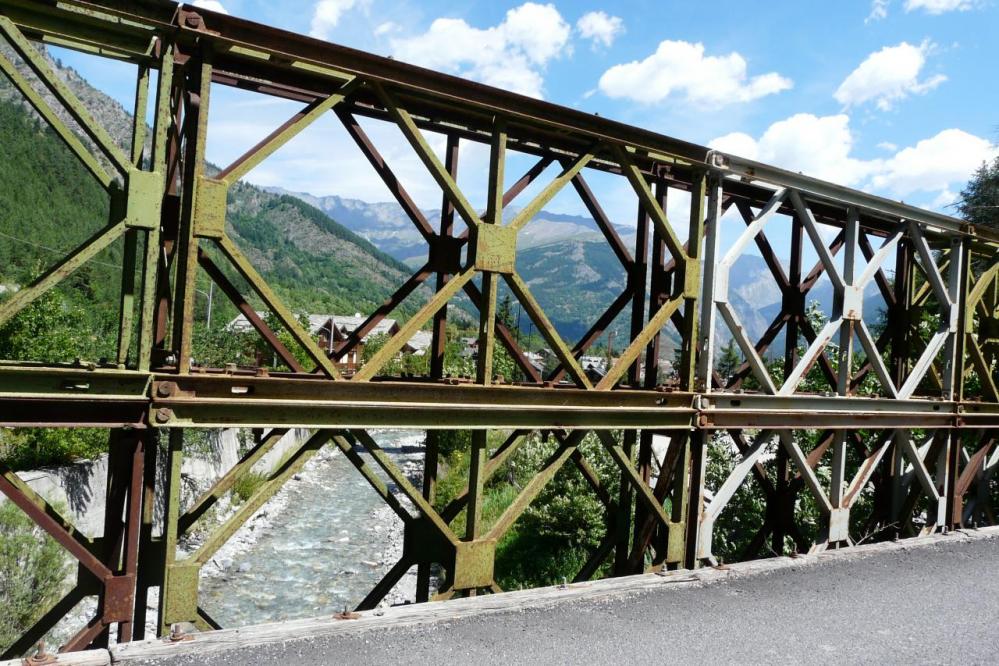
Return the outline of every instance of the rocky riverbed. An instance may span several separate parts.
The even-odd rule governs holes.
[[[401,556],[403,543],[402,523],[343,455],[330,446],[314,458],[217,553],[202,572],[201,605],[221,624],[227,627],[321,615],[356,606]],[[419,482],[423,435],[413,432],[385,430],[371,433],[413,482]],[[403,603],[415,599],[415,568],[400,582],[382,604]]]

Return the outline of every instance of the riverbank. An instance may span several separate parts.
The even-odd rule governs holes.
[[[318,453],[263,506],[250,517],[202,568],[200,591],[202,605],[222,626],[231,627],[333,613],[355,607],[402,556],[404,540],[403,523],[338,450],[330,444]],[[422,483],[423,433],[385,430],[370,433],[417,488]],[[238,458],[225,436],[224,446],[213,446],[214,454],[204,460],[186,459],[183,476],[185,506],[201,493]],[[184,558],[197,550],[214,528],[240,508],[225,497],[204,521],[207,531],[197,531],[180,542],[177,553]],[[92,617],[97,607],[96,597],[88,597],[46,639],[50,645],[59,645]],[[412,603],[415,599],[416,569],[412,568],[379,605],[384,606]],[[147,601],[146,636],[154,634],[159,589],[153,588]],[[90,498],[99,497],[100,471],[86,474]],[[94,518],[81,504],[76,506],[83,521]],[[157,506],[157,524],[163,509]],[[415,513],[407,501],[402,503]]]

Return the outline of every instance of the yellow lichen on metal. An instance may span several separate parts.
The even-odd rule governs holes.
[[[124,220],[127,227],[141,229],[156,229],[160,224],[163,193],[163,179],[161,173],[132,170],[128,175],[125,193]]]
[[[457,589],[473,589],[489,587],[493,584],[496,543],[495,539],[487,539],[461,543],[456,546],[453,587]]]
[[[199,577],[201,566],[193,563],[171,564],[166,568],[166,591],[164,602],[163,619],[164,623],[169,624],[177,622],[193,622],[198,615],[198,591]]]
[[[517,232],[514,228],[498,225],[481,224],[475,226],[471,232],[474,251],[474,266],[477,270],[508,274],[513,274],[515,267]]]
[[[205,176],[200,176],[197,181],[197,188],[194,217],[195,227],[195,235],[202,238],[209,238],[222,239],[225,234],[226,209],[229,186],[227,182],[215,180]]]

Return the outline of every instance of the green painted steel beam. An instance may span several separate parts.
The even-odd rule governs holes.
[[[113,179],[85,145],[80,140],[75,133],[66,126],[51,107],[20,72],[14,64],[2,54],[0,54],[0,67],[12,84],[25,98],[77,158],[106,190],[110,189]]]
[[[78,124],[81,130],[95,143],[97,147],[121,174],[127,173],[131,167],[129,160],[105,129],[97,122],[79,99],[49,65],[45,57],[38,52],[10,19],[0,13],[0,30],[20,56]]]
[[[126,227],[125,222],[116,222],[100,230],[67,255],[64,259],[26,287],[18,291],[9,299],[0,305],[0,327],[23,309],[67,278],[124,234]]]

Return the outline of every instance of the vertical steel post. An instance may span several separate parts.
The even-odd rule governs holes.
[[[482,275],[476,382],[483,385],[491,385],[493,378],[493,356],[495,341],[495,323],[498,285],[498,274],[484,269]],[[469,492],[466,513],[465,541],[476,541],[481,531],[481,514],[484,497],[485,465],[488,455],[488,431],[483,429],[473,430],[469,474]],[[487,210],[481,224],[501,226],[503,211],[504,173],[507,136],[505,127],[501,121],[497,121],[494,127],[490,155]],[[476,590],[469,590],[469,595],[474,595]]]
[[[181,217],[178,232],[177,265],[175,278],[172,346],[177,355],[176,363],[177,371],[182,374],[190,373],[193,345],[195,288],[198,272],[198,238],[195,233],[196,202],[199,178],[204,172],[204,155],[207,130],[212,71],[210,47],[203,47],[198,60],[189,61],[187,101],[185,106],[186,128]]]
[[[719,176],[713,174],[709,177],[708,192],[707,222],[703,231],[704,243],[703,277],[700,307],[701,324],[699,337],[698,370],[698,390],[708,393],[712,391],[713,384],[716,326],[717,314],[714,298],[715,290],[716,269],[719,259],[720,220],[722,215],[722,183]]]
[[[433,505],[436,495],[437,474],[439,462],[440,430],[428,430],[425,449],[422,494],[429,504]],[[434,316],[431,348],[430,375],[432,379],[440,380],[444,375],[444,364],[447,339],[447,303]],[[443,195],[439,236],[433,241],[444,243],[452,236],[455,210],[449,196]],[[430,591],[431,562],[419,561],[417,567],[417,576],[416,599],[417,603],[429,601]],[[457,134],[448,134],[445,156],[445,168],[453,180],[457,181],[459,150],[460,143]],[[439,291],[446,285],[449,275],[438,269],[435,289]]]
[[[133,640],[141,640],[145,637],[146,615],[149,588],[159,584],[162,579],[162,569],[154,564],[160,559],[162,543],[154,543],[153,532],[156,508],[156,481],[160,439],[158,430],[152,429],[143,435],[142,445],[144,453],[141,474],[138,479],[133,478],[133,488],[137,485],[136,498],[140,506],[135,570],[136,574],[136,593],[133,613],[132,636]]]
[[[161,228],[166,217],[168,196],[173,185],[168,175],[168,144],[175,135],[173,130],[174,114],[173,109],[174,87],[174,47],[160,39],[160,63],[157,86],[150,169],[161,174],[163,186],[163,198],[161,202],[161,218],[145,235],[144,259],[142,265],[139,337],[137,348],[137,368],[141,371],[148,371],[152,363],[152,351],[155,343],[156,331],[157,292],[160,279],[159,268],[164,249],[161,245]],[[169,280],[165,273],[162,279]]]
[[[789,283],[788,290],[793,297],[792,314],[786,325],[783,376],[784,381],[792,374],[798,361],[798,341],[802,323],[805,318],[806,309],[801,289],[803,242],[803,222],[794,214],[791,219],[792,229],[788,279]],[[773,527],[771,535],[771,549],[774,555],[783,555],[785,548],[785,542],[789,524],[793,521],[795,494],[790,485],[792,471],[785,447],[778,447],[776,454],[776,482],[772,508],[771,502],[767,502],[767,513]]]
[[[138,248],[138,229],[127,229],[124,238],[122,274],[119,303],[120,316],[117,347],[117,364],[122,368],[126,366],[133,331],[136,276],[136,255]],[[143,64],[138,67],[132,129],[130,164],[134,169],[141,170],[143,165],[146,124],[145,120],[147,107],[149,84],[149,67]]]
[[[632,294],[630,339],[634,340],[641,332],[646,320],[645,307],[648,266],[648,242],[649,216],[644,206],[639,203],[638,208],[634,255],[627,278]],[[638,539],[638,533],[647,511],[641,502],[634,502],[634,520],[629,531],[628,523],[632,515],[632,495],[627,475],[622,472],[617,511],[611,522],[611,527],[617,531],[619,540],[616,547],[614,570],[619,575],[638,572],[628,570],[629,546],[629,532],[633,530],[633,537]],[[650,482],[652,465],[651,432],[628,430],[624,433],[623,449],[628,458],[632,457],[637,438],[639,442],[638,461],[638,474],[644,484]],[[628,384],[637,387],[641,385],[642,361],[637,360],[629,369]]]
[[[684,550],[682,564],[683,568],[692,569],[698,566],[698,546],[700,521],[703,512],[707,447],[706,443],[711,436],[711,432],[700,428],[693,428],[686,440],[686,449],[680,470],[684,473],[679,476],[676,485],[680,500],[674,504],[679,506],[679,512],[674,519],[682,519],[685,526]]]
[[[705,275],[700,261],[701,255],[701,246],[704,240],[705,198],[708,192],[706,172],[694,172],[691,177],[687,249],[687,258],[683,263],[684,274],[678,276],[677,285],[681,285],[685,294],[683,310],[683,321],[681,329],[681,353],[679,373],[680,389],[684,391],[695,391],[697,386],[697,361],[696,354],[698,343],[699,304],[704,301],[701,281]],[[719,205],[716,200],[712,205]],[[680,269],[680,261],[676,266]],[[679,286],[673,290],[678,291]]]
[[[838,293],[835,298],[833,317],[844,316],[840,329],[839,346],[837,352],[838,362],[837,393],[841,396],[849,395],[852,370],[854,327],[855,320],[853,314],[844,312],[845,293]],[[834,511],[829,520],[839,511],[849,513],[843,505],[846,482],[846,449],[849,433],[844,430],[836,430],[833,435],[833,455],[829,499]],[[848,211],[845,225],[844,258],[842,278],[847,289],[851,288],[855,281],[855,267],[859,233],[859,212],[851,207]],[[831,537],[830,541],[841,541]]]
[[[947,367],[945,373],[945,399],[964,401],[964,381],[966,362],[965,352],[968,318],[965,313],[970,287],[971,262],[969,245],[964,239],[958,238],[952,242],[950,253],[951,257],[948,279],[948,288],[956,318],[956,327],[947,346]],[[946,501],[946,521],[943,527],[947,530],[961,527],[963,503],[957,488],[963,449],[962,429],[958,428],[948,432],[947,452],[943,482]]]
[[[158,613],[158,636],[162,636],[169,632],[169,625],[178,619],[171,614],[174,599],[184,593],[175,577],[173,566],[177,560],[177,548],[179,536],[179,521],[181,513],[182,485],[181,473],[183,460],[184,430],[177,428],[169,430],[167,460],[167,473],[164,485],[165,509],[163,522],[162,549],[163,564]]]

